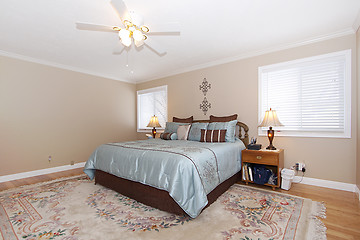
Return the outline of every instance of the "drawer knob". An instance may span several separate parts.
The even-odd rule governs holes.
[[[258,156],[255,158],[259,159],[262,159],[262,156]]]

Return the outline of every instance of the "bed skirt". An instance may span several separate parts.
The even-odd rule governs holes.
[[[118,177],[100,170],[96,170],[95,175],[95,184],[99,184],[140,202],[144,204],[167,212],[174,213],[179,215],[186,214],[183,210],[172,198],[167,191],[158,189],[153,187],[129,180]],[[232,185],[237,182],[241,180],[240,175],[240,171],[222,183],[207,195],[208,201],[207,207],[211,204],[221,195]]]

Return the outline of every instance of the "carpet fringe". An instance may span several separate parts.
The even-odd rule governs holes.
[[[327,239],[326,232],[327,229],[325,225],[319,218],[323,218],[322,219],[326,218],[326,208],[324,202],[313,202],[312,207],[311,215],[309,217],[309,225],[308,238],[306,239],[319,240],[325,240]]]
[[[323,218],[323,219],[326,218],[326,207],[324,202],[316,202],[314,201],[312,205],[312,210],[313,216]]]

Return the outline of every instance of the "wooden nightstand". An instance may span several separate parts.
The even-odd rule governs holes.
[[[267,165],[266,166],[266,167],[272,170],[277,176],[277,183],[276,185],[268,184],[264,185],[271,186],[274,191],[276,187],[280,187],[281,181],[281,171],[284,166],[284,151],[283,149],[275,150],[250,150],[246,149],[242,151],[242,158],[241,169],[243,172],[243,167],[244,163],[257,164]],[[247,184],[254,181],[252,181],[243,179],[246,183]]]

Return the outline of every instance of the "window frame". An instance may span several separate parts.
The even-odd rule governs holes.
[[[166,121],[167,121],[168,115],[168,98],[167,85],[164,85],[162,86],[151,88],[140,90],[137,91],[137,132],[151,132],[152,128],[151,127],[141,128],[140,127],[140,113],[141,115],[140,108],[141,110],[140,105],[139,96],[143,94],[152,93],[163,91],[165,92],[166,105],[165,120]],[[165,126],[160,127],[162,128],[155,128],[158,130],[164,130],[165,128]],[[150,122],[150,117],[149,120]]]
[[[303,137],[314,137],[337,138],[351,138],[351,85],[352,81],[351,62],[351,49],[341,51],[325,54],[283,62],[259,67],[258,70],[258,123],[261,123],[265,113],[265,111],[270,109],[262,109],[263,104],[262,93],[262,87],[263,82],[262,77],[265,69],[268,73],[269,69],[277,69],[288,66],[289,67],[295,64],[301,64],[305,62],[309,62],[331,57],[344,56],[345,60],[344,77],[344,131],[342,132],[318,131],[314,132],[301,130],[297,131],[286,131],[286,126],[282,127],[272,127],[276,132],[276,136]],[[258,127],[258,136],[266,136],[268,128],[264,128]],[[281,123],[281,118],[279,115],[279,119]]]

